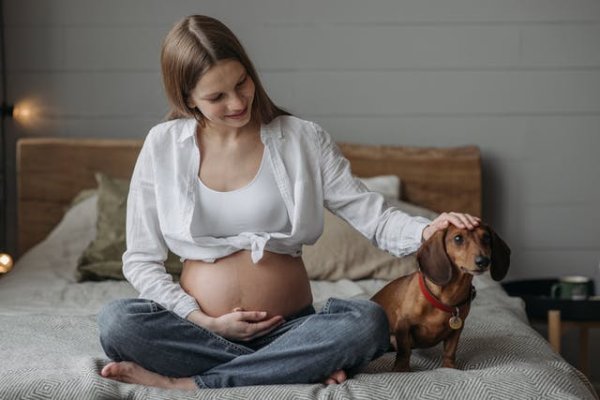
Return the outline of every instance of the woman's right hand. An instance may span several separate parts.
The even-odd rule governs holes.
[[[283,316],[275,316],[268,318],[266,312],[256,311],[246,311],[240,308],[236,308],[230,313],[217,317],[209,317],[203,314],[204,317],[200,320],[195,313],[201,313],[200,311],[191,313],[188,319],[197,324],[204,327],[217,334],[229,340],[242,341],[249,341],[266,334],[285,322]]]

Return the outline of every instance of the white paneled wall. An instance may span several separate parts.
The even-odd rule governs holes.
[[[509,278],[545,277],[571,273],[592,275],[600,262],[600,4],[597,0],[331,0],[217,0],[213,1],[115,0],[21,0],[6,3],[10,101],[36,103],[41,117],[31,126],[10,125],[11,141],[17,136],[140,137],[167,112],[158,70],[161,39],[177,19],[196,12],[222,19],[241,38],[274,100],[299,116],[318,121],[339,141],[404,145],[440,146],[479,145],[484,155],[484,216],[507,239],[513,250],[513,265]]]

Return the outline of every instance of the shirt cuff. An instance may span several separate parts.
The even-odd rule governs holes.
[[[423,241],[423,231],[432,221],[426,218],[422,217],[414,217],[410,226],[407,233],[408,233],[407,238],[413,242],[415,246],[414,251],[415,251],[419,248]]]
[[[192,296],[186,295],[181,301],[177,303],[173,310],[174,313],[184,319],[186,319],[189,314],[194,311],[200,310],[199,306],[197,302]]]

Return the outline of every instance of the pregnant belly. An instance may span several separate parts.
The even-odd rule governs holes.
[[[312,303],[312,296],[308,277],[301,258],[269,252],[265,252],[263,258],[255,265],[251,260],[249,251],[240,251],[231,255],[218,260],[214,263],[209,263],[193,260],[186,260],[180,279],[180,283],[184,290],[196,299],[205,314],[215,317],[231,312],[236,308],[241,308],[248,311],[266,311],[269,316],[279,315],[288,316],[301,310]]]

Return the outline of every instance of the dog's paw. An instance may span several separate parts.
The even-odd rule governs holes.
[[[395,364],[392,369],[393,372],[410,372],[410,368],[409,365],[397,364]]]
[[[456,365],[454,361],[444,361],[442,367],[445,368],[457,369]]]

